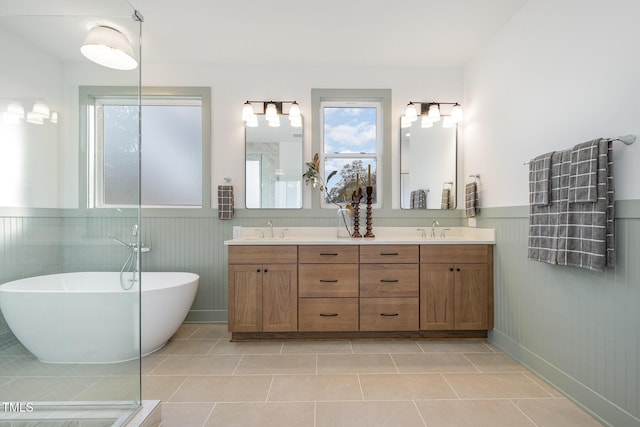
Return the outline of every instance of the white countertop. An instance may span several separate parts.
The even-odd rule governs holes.
[[[224,245],[330,245],[409,244],[495,244],[495,230],[487,228],[461,227],[435,227],[435,237],[431,237],[431,227],[377,227],[373,229],[374,238],[360,238],[338,237],[338,229],[334,227],[273,227],[273,238],[269,227],[234,227],[234,239],[224,241]],[[425,231],[426,237],[422,237],[421,229]],[[444,237],[441,236],[444,230]],[[364,234],[364,230],[360,232]]]

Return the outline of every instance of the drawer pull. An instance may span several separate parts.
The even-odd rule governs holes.
[[[397,279],[381,279],[380,282],[383,283],[396,283],[400,281]]]
[[[387,317],[395,317],[399,316],[399,313],[380,313],[380,316]]]
[[[332,280],[324,279],[323,279],[318,280],[322,283],[336,283],[339,281],[336,279],[330,279]]]
[[[323,256],[338,256],[338,253],[321,253],[318,255]]]
[[[400,254],[397,252],[391,252],[387,253],[380,253],[381,256],[397,256]]]
[[[322,317],[337,317],[338,315],[338,313],[320,313],[319,315]]]

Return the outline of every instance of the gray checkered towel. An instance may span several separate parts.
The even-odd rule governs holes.
[[[234,210],[234,200],[233,185],[218,185],[218,215],[219,219],[224,220],[229,220],[233,218]]]

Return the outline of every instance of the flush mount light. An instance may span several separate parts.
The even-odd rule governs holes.
[[[80,49],[82,54],[90,60],[100,65],[110,68],[120,70],[132,70],[136,68],[138,64],[132,47],[126,37],[119,31],[113,28],[105,26],[96,26],[89,31]]]

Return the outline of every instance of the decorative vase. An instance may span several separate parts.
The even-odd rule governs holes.
[[[337,238],[350,238],[352,233],[352,221],[350,211],[346,208],[339,208],[337,211]]]

